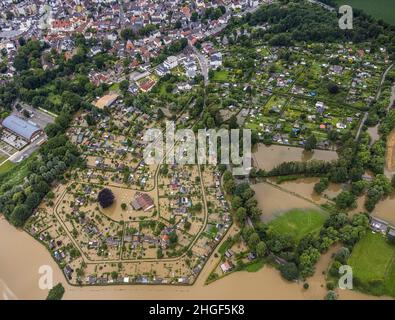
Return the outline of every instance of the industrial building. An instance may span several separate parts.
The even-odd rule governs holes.
[[[7,130],[28,142],[32,142],[36,138],[42,134],[43,130],[36,125],[29,121],[26,121],[14,115],[10,115],[3,120],[1,124],[3,128],[7,129]]]

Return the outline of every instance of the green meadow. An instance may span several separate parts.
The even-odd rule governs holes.
[[[388,23],[395,25],[395,0],[336,0],[337,3],[341,5],[346,4],[351,6],[351,7],[360,9],[378,19],[382,19]]]
[[[385,237],[381,234],[368,232],[365,237],[356,244],[348,261],[348,264],[353,268],[354,286],[363,291],[376,295],[388,295],[395,296],[395,265],[394,261],[395,255],[395,246],[388,243]]]
[[[287,212],[270,222],[269,226],[271,227],[273,231],[280,234],[284,234],[289,235],[297,241],[301,239],[306,235],[310,233],[318,232],[323,225],[327,217],[326,213],[322,211],[316,210],[312,210],[294,209]]]

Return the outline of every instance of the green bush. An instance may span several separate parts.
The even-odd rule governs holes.
[[[59,283],[51,289],[48,294],[47,299],[48,300],[61,300],[64,294],[65,290],[62,284],[60,283]]]

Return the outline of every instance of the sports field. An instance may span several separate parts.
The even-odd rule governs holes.
[[[327,217],[325,213],[321,211],[317,210],[312,210],[294,209],[289,211],[277,218],[270,222],[269,226],[276,232],[292,236],[297,242],[299,240],[309,233],[316,232],[320,230],[324,223]]]

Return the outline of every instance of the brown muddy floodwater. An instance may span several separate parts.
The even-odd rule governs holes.
[[[312,203],[301,198],[297,196],[283,191],[273,186],[266,183],[259,183],[251,186],[255,192],[259,207],[262,211],[261,220],[267,222],[287,211],[294,209],[294,208],[307,209],[317,208],[317,206]]]
[[[390,172],[394,172],[395,170],[395,128],[389,135],[387,141],[387,149],[386,158],[387,170]]]
[[[253,154],[253,158],[256,166],[266,171],[268,171],[272,169],[276,166],[284,162],[297,161],[322,160],[329,161],[338,159],[338,155],[335,151],[317,150],[313,152],[307,152],[302,148],[274,145],[268,146],[261,144],[257,148],[257,150]]]
[[[313,201],[318,204],[322,204],[327,203],[328,199],[332,199],[336,197],[342,190],[342,185],[338,184],[331,183],[327,189],[326,189],[322,195],[317,194],[314,190],[314,185],[321,179],[314,177],[309,177],[307,178],[303,178],[292,181],[287,181],[280,184],[280,187],[291,192],[294,192],[300,195],[309,200]]]
[[[202,272],[195,285],[186,287],[174,286],[117,286],[95,287],[74,287],[67,284],[61,272],[45,248],[27,234],[14,228],[2,218],[0,226],[0,299],[44,299],[48,293],[44,290],[40,290],[38,286],[39,275],[38,270],[41,265],[48,265],[52,267],[54,272],[54,283],[62,282],[66,290],[64,299],[128,299],[132,300],[145,299],[275,299],[322,299],[326,294],[324,276],[321,271],[326,270],[332,255],[336,251],[337,247],[332,248],[328,253],[322,256],[317,265],[317,271],[313,277],[308,280],[310,286],[309,290],[304,290],[301,283],[290,283],[282,279],[276,269],[266,266],[256,273],[240,272],[234,273],[207,286],[203,284],[207,276],[215,264],[214,258],[210,259]],[[353,291],[339,291],[340,299],[367,299],[376,298]]]
[[[395,193],[393,193],[393,194],[378,203],[375,208],[372,214],[372,215],[388,222],[394,226],[395,226]]]
[[[310,286],[308,290],[302,288],[303,283],[296,283],[283,280],[276,269],[266,266],[257,272],[253,273],[245,272],[237,272],[230,275],[209,285],[203,284],[205,278],[214,265],[210,264],[202,270],[202,276],[195,285],[187,287],[155,286],[143,286],[127,287],[121,286],[101,288],[100,287],[94,288],[90,287],[82,288],[67,288],[65,298],[68,299],[177,299],[183,300],[194,299],[207,299],[211,300],[222,299],[275,299],[298,300],[319,300],[323,299],[326,293],[325,282],[325,277],[323,273],[327,268],[331,259],[332,255],[340,246],[335,246],[327,253],[323,255],[317,264],[315,275],[307,280]],[[377,297],[373,297],[353,291],[339,291],[339,295],[340,299],[377,299]]]
[[[43,265],[48,265],[52,267],[55,282],[65,281],[64,277],[59,268],[43,245],[35,240],[25,232],[18,230],[12,226],[0,215],[0,300],[16,298],[19,299],[43,299],[47,297],[48,291],[39,289],[39,268]]]

